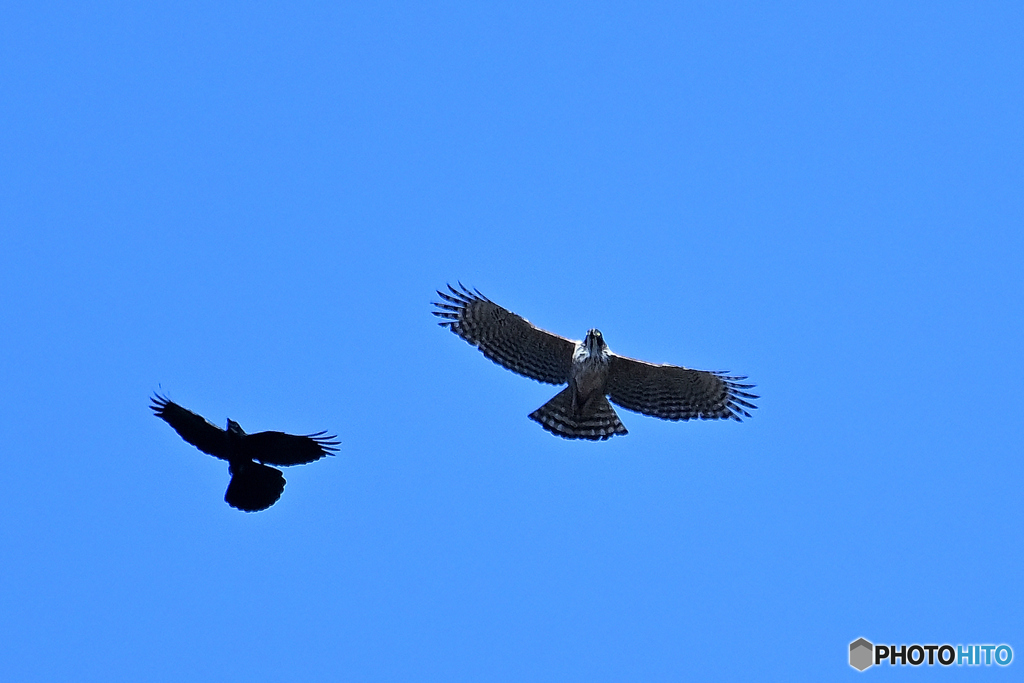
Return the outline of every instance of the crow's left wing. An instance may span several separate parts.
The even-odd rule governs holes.
[[[292,435],[275,431],[268,431],[246,435],[242,442],[243,455],[262,463],[283,466],[306,464],[335,453],[341,443],[332,435],[328,435],[323,431],[308,435]]]

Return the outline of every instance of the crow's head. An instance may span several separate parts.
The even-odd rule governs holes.
[[[246,434],[242,428],[241,428],[240,424],[228,418],[227,423],[227,430],[229,434],[237,436],[245,436]]]

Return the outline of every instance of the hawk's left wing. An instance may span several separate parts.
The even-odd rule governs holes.
[[[728,418],[741,421],[741,416],[751,417],[747,409],[757,409],[750,400],[760,397],[745,391],[755,385],[739,383],[747,377],[739,376],[728,376],[721,372],[700,371],[671,365],[657,365],[612,354],[607,390],[610,400],[626,409],[667,420],[712,419]]]
[[[492,302],[477,291],[471,291],[460,284],[461,291],[448,285],[450,293],[436,292],[444,300],[433,304],[438,308],[432,313],[444,320],[439,325],[445,326],[472,345],[477,346],[486,357],[510,370],[538,381],[554,384],[564,384],[569,382],[575,342],[538,328],[522,317]]]

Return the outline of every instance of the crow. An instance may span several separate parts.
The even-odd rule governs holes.
[[[227,461],[231,477],[224,500],[233,507],[248,512],[260,511],[270,507],[281,497],[286,481],[281,471],[267,465],[288,466],[309,463],[336,452],[340,443],[334,436],[323,431],[307,435],[292,435],[275,431],[269,431],[247,434],[236,421],[227,419],[227,430],[223,430],[203,418],[160,395],[155,393],[150,406],[156,416],[164,420],[186,441],[206,453]]]

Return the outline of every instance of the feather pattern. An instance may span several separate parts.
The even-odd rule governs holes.
[[[544,383],[563,384],[569,381],[575,342],[538,328],[522,317],[494,303],[475,290],[471,291],[459,283],[460,290],[448,285],[449,293],[437,291],[442,300],[434,303],[434,315],[442,318],[441,325],[476,347],[488,358],[500,365],[519,374]]]
[[[582,342],[576,342],[537,328],[525,319],[490,301],[477,290],[470,290],[460,283],[458,289],[448,284],[448,292],[439,291],[433,314],[443,319],[440,324],[479,349],[486,357],[510,370],[539,381],[570,385],[529,416],[550,432],[568,439],[604,440],[614,435],[627,433],[609,401],[629,410],[668,420],[727,419],[742,421],[756,406],[752,401],[760,397],[747,391],[755,385],[743,383],[746,377],[669,365],[657,365],[617,355],[609,350],[600,331],[592,328]]]
[[[670,365],[657,365],[613,354],[607,388],[610,400],[626,409],[666,420],[713,419],[731,419],[742,422],[742,417],[750,417],[748,410],[757,408],[751,401],[760,397],[745,391],[754,385],[741,383],[746,377],[730,376],[723,372],[701,371]]]

